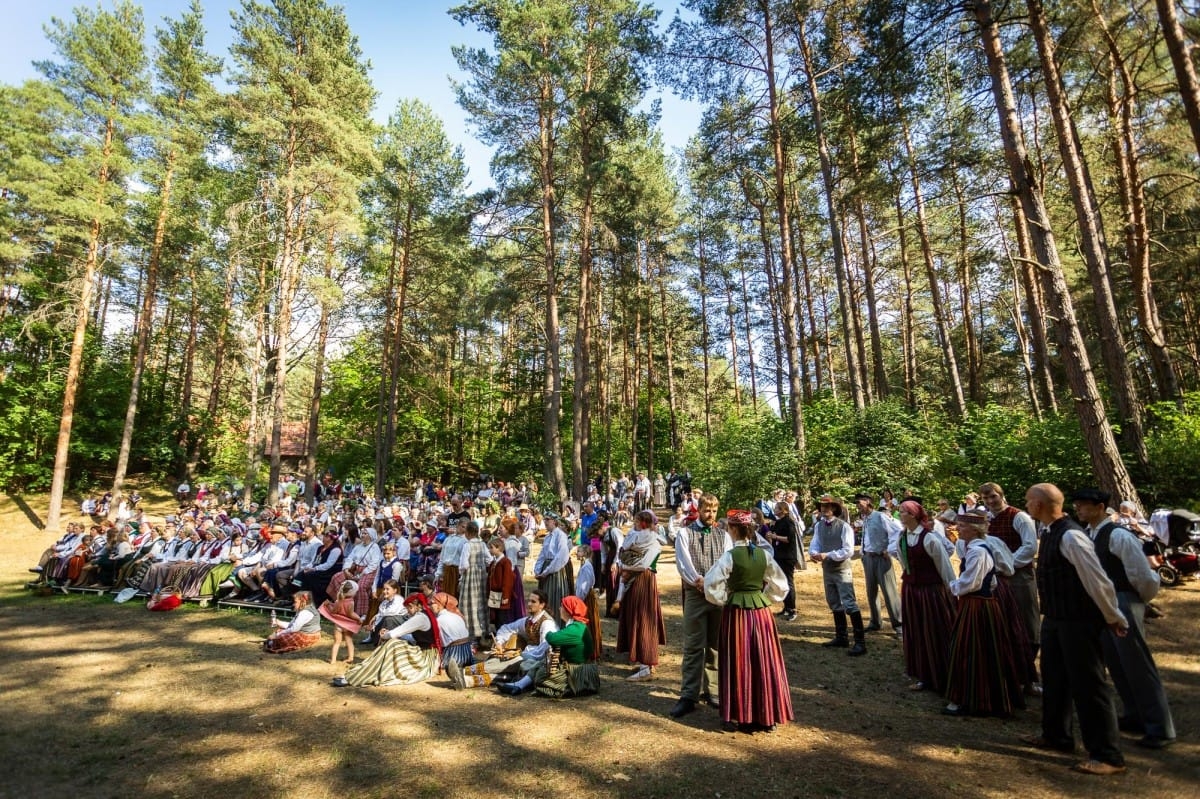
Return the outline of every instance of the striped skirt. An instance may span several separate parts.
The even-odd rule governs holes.
[[[477,639],[489,633],[487,598],[487,574],[485,570],[469,569],[463,575],[459,587],[459,609],[467,624],[469,636]]]
[[[946,698],[973,715],[1011,716],[1013,708],[1020,703],[1021,682],[1006,654],[1011,651],[1008,622],[1002,617],[999,602],[993,597],[967,596],[960,599],[951,639]]]
[[[593,641],[593,650],[590,657],[594,660],[600,660],[602,653],[602,628],[598,597],[595,590],[591,590],[585,599],[588,615],[587,625],[592,635]]]
[[[1021,685],[1033,684],[1038,681],[1038,673],[1030,636],[1012,590],[1004,579],[997,579],[993,585],[993,594],[997,602],[1001,618],[1007,623],[1010,647],[1002,653],[1006,661],[1006,669],[1019,676]]]
[[[281,654],[310,648],[320,642],[320,633],[289,632],[291,633],[282,633],[264,642],[264,651],[273,654]]]
[[[326,588],[325,593],[330,600],[336,601],[338,598],[338,592],[342,584],[348,579],[344,571],[340,570],[333,575]]]
[[[444,668],[446,662],[453,660],[463,667],[467,667],[473,664],[475,660],[473,651],[469,641],[464,641],[463,643],[447,646],[443,649],[441,661],[440,665]]]
[[[182,578],[179,586],[181,594],[184,598],[194,598],[200,595],[201,587],[209,573],[213,568],[213,564],[195,564]]]
[[[348,684],[355,687],[372,686],[409,685],[422,682],[434,676],[438,670],[437,652],[434,648],[424,649],[401,639],[388,639],[365,660],[349,668],[344,677]]]
[[[786,668],[774,620],[770,608],[749,609],[726,606],[722,613],[718,642],[719,695],[721,719],[726,722],[770,727],[791,721],[794,717]]]
[[[902,585],[903,649],[906,674],[923,683],[925,688],[941,693],[945,690],[949,653],[948,640],[953,627],[955,610],[953,597],[944,583],[919,584],[905,578]]]
[[[645,571],[628,584],[620,607],[616,648],[618,653],[628,653],[630,662],[656,667],[659,662],[658,646],[666,643],[664,625],[655,572]]]
[[[574,575],[572,565],[569,560],[562,570],[538,579],[538,588],[546,592],[548,598],[547,605],[547,612],[556,617],[562,601],[566,596],[574,594]]]
[[[149,556],[144,556],[126,564],[118,571],[114,588],[120,589],[126,586],[138,587],[146,572],[153,563]]]
[[[440,590],[452,596],[458,598],[459,590],[459,569],[458,565],[446,564],[441,568],[443,569],[440,584]]]

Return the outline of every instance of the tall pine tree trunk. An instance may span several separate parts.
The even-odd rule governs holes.
[[[313,367],[314,375],[312,393],[310,398],[305,451],[306,455],[304,473],[305,482],[310,498],[317,479],[317,449],[319,434],[319,422],[325,362],[331,315],[330,298],[322,295],[319,299],[320,305],[320,313]],[[325,257],[324,278],[326,283],[325,292],[332,283],[333,270],[335,251],[335,233],[331,230],[328,234]],[[375,496],[384,496],[383,492],[378,492]]]
[[[1059,340],[1059,351],[1071,386],[1076,412],[1097,479],[1102,487],[1114,496],[1138,502],[1136,489],[1121,457],[1096,384],[1059,258],[1050,220],[1027,153],[997,26],[992,16],[991,2],[974,2],[972,9],[977,21],[991,79],[1006,159],[1015,190],[1027,219],[1034,252],[1040,265],[1048,310],[1055,321]]]
[[[1200,79],[1197,74],[1191,51],[1193,47],[1189,42],[1178,18],[1174,0],[1155,0],[1164,38],[1176,75],[1185,112],[1198,154],[1200,154]]]
[[[1078,223],[1079,243],[1091,283],[1103,359],[1122,423],[1122,439],[1144,469],[1149,467],[1149,456],[1145,445],[1141,405],[1136,394],[1127,358],[1124,339],[1110,282],[1107,246],[1098,205],[1063,86],[1052,38],[1041,0],[1029,0],[1030,22],[1040,61],[1060,152]]]

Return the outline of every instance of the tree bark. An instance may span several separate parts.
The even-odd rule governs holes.
[[[1048,309],[1056,322],[1060,352],[1074,396],[1075,409],[1091,458],[1094,471],[1102,487],[1114,496],[1139,502],[1135,486],[1121,457],[1094,378],[1085,344],[1076,321],[1074,308],[1062,270],[1049,217],[1027,153],[997,27],[992,15],[990,2],[974,2],[971,8],[980,27],[980,34],[990,74],[1004,148],[1004,153],[1014,188],[1030,225],[1030,234],[1046,294]]]
[[[331,312],[329,298],[323,295],[319,298],[320,310],[313,369],[314,373],[313,386],[310,401],[306,440],[305,483],[310,499],[317,479],[317,450],[319,434],[319,424],[326,351],[330,325]],[[324,273],[326,284],[324,291],[328,292],[328,287],[332,282],[335,251],[335,234],[331,229],[327,236]],[[376,497],[385,496],[377,487]]]
[[[1198,154],[1200,154],[1200,83],[1191,54],[1193,46],[1189,43],[1178,18],[1174,0],[1156,0],[1156,5],[1164,38],[1175,72],[1186,115]]]
[[[1091,179],[1083,156],[1058,67],[1054,43],[1041,0],[1029,0],[1030,22],[1037,47],[1058,144],[1079,227],[1079,245],[1086,264],[1092,288],[1103,360],[1122,422],[1122,439],[1143,468],[1149,468],[1149,456],[1145,445],[1141,405],[1135,391],[1110,280],[1107,250],[1103,227]]]
[[[560,428],[562,393],[556,245],[556,226],[554,218],[555,192],[555,145],[552,112],[554,102],[553,87],[548,76],[540,79],[539,126],[539,167],[543,261],[545,280],[544,299],[545,303],[544,335],[546,359],[543,381],[543,435],[544,477],[549,487],[561,501],[567,499],[567,489],[564,476]],[[542,42],[543,51],[548,54],[552,48],[548,42]]]

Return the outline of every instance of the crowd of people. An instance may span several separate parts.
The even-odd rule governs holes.
[[[603,642],[602,615],[616,620],[615,652],[629,661],[631,683],[655,679],[666,640],[657,574],[663,548],[673,548],[683,598],[682,680],[671,717],[681,719],[706,704],[716,707],[726,730],[767,731],[794,718],[778,625],[797,619],[795,570],[819,567],[834,634],[824,645],[857,657],[867,654],[867,634],[883,629],[883,616],[900,640],[911,689],[944,695],[946,715],[1007,715],[1040,696],[1042,729],[1025,742],[1042,749],[1074,751],[1073,712],[1089,757],[1075,767],[1090,774],[1116,774],[1125,768],[1117,731],[1137,731],[1139,745],[1162,749],[1177,737],[1163,687],[1145,638],[1144,617],[1159,585],[1125,505],[1116,513],[1106,493],[1088,488],[1071,496],[1077,522],[1065,513],[1066,498],[1053,484],[1037,484],[1027,491],[1024,512],[1009,504],[1001,486],[987,482],[953,509],[941,499],[932,515],[918,496],[859,493],[851,506],[828,493],[803,512],[795,492],[779,491],[749,510],[721,511],[719,498],[692,486],[690,474],[650,480],[643,474],[590,486],[587,499],[544,512],[530,506],[537,486],[484,483],[458,494],[422,480],[408,493],[376,501],[355,485],[317,486],[310,504],[304,486],[282,487],[274,508],[240,507],[180,485],[180,512],[154,525],[134,505],[125,519],[73,526],[40,557],[33,585],[111,586],[121,597],[146,596],[151,607],[164,607],[163,598],[231,597],[292,611],[290,619],[275,621],[264,651],[283,654],[319,645],[323,620],[333,626],[331,665],[347,667],[332,682],[339,687],[412,684],[445,673],[456,690],[493,686],[508,696],[533,691],[559,698],[596,693]],[[861,563],[866,590],[866,613],[857,600],[855,563]],[[673,514],[664,525],[651,507],[672,504]],[[1120,717],[1109,693],[1107,671],[1120,699]],[[525,593],[527,574],[538,587]]]

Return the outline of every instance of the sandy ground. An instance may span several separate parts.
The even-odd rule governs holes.
[[[1200,587],[1194,582],[1159,594],[1168,617],[1150,622],[1149,638],[1167,685],[1180,738],[1172,749],[1150,753],[1124,740],[1129,771],[1115,778],[1090,778],[1068,770],[1075,758],[1029,750],[1016,739],[1038,729],[1039,702],[1009,720],[944,718],[939,696],[907,692],[899,643],[889,632],[868,636],[869,655],[857,659],[819,646],[832,632],[817,571],[797,572],[799,620],[780,624],[797,720],[769,734],[721,733],[717,713],[705,706],[679,723],[667,717],[679,685],[681,618],[678,578],[668,557],[659,577],[669,638],[656,681],[627,684],[628,666],[606,650],[601,696],[578,700],[512,699],[484,689],[455,693],[444,676],[418,686],[340,690],[329,687],[328,644],[289,656],[266,656],[257,645],[268,627],[263,615],[187,607],[171,614],[148,613],[140,603],[113,604],[111,598],[34,596],[23,588],[30,566],[54,537],[33,524],[43,499],[0,496],[0,759],[7,772],[0,780],[0,797],[367,797],[619,797],[850,796],[927,797],[1190,796],[1200,784],[1200,623]],[[606,645],[615,641],[615,622],[605,621]]]

